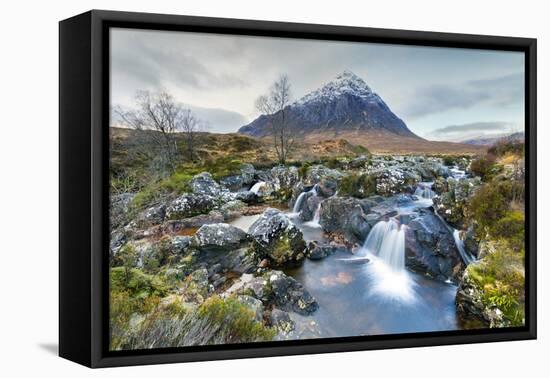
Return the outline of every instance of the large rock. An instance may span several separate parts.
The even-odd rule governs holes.
[[[299,176],[298,169],[293,166],[289,167],[283,166],[276,166],[271,169],[271,173],[275,185],[277,190],[290,190],[297,184],[299,180]]]
[[[403,170],[398,168],[391,167],[374,173],[376,180],[376,193],[380,195],[387,196],[395,194],[404,192],[407,186],[411,184],[411,183],[406,174]]]
[[[163,223],[160,228],[160,232],[165,234],[176,233],[181,232],[187,229],[191,229],[198,228],[204,225],[208,224],[223,223],[225,219],[224,213],[214,210],[209,213],[197,215],[192,217],[174,220],[170,220]]]
[[[228,251],[238,248],[248,241],[248,235],[241,229],[231,225],[223,223],[219,223],[215,224],[208,224],[201,226],[194,236],[194,244],[197,249],[204,251]]]
[[[287,335],[293,331],[295,327],[295,323],[291,319],[288,312],[280,310],[281,309],[274,308],[271,313],[270,318],[270,322],[272,326],[276,328],[279,334],[282,334],[283,338],[286,334]]]
[[[335,169],[331,169],[326,167],[322,165],[314,165],[308,169],[306,176],[304,179],[304,183],[309,186],[317,185],[317,192],[320,196],[327,197],[333,196],[336,192],[339,181],[345,176],[343,173]]]
[[[273,306],[286,311],[293,311],[302,315],[308,315],[317,310],[318,306],[317,302],[301,284],[293,278],[286,275],[280,271],[273,270],[265,273],[261,276],[255,277],[251,279],[248,278],[238,290],[241,294],[249,295],[260,300],[266,305]]]
[[[450,172],[449,168],[443,165],[441,159],[437,158],[428,158],[428,159],[415,167],[420,174],[424,180],[432,180],[438,177],[443,177],[445,178],[450,176]]]
[[[140,227],[152,226],[160,224],[164,221],[166,214],[166,205],[163,203],[150,207],[143,211],[138,214],[135,219],[135,223]]]
[[[482,299],[483,288],[479,287],[470,277],[468,269],[467,268],[460,282],[455,301],[458,314],[463,319],[467,321],[472,321],[480,323],[484,327],[506,327],[510,326],[510,322],[506,320],[502,311],[496,306],[487,306]]]
[[[367,235],[370,230],[370,226],[367,220],[367,215],[371,209],[376,203],[367,199],[363,200],[353,198],[333,197],[325,200],[321,203],[320,214],[320,223],[325,232],[340,234],[345,237],[348,242],[360,244],[364,241]]]
[[[300,230],[290,221],[288,217],[279,210],[272,208],[268,208],[264,212],[249,228],[249,233],[253,237],[256,252],[262,258],[267,257],[276,265],[293,264],[301,261],[305,256],[307,249],[303,236]]]
[[[145,239],[129,241],[113,253],[112,251],[110,263],[114,266],[128,265],[150,271],[156,271],[161,266],[171,262],[176,262],[189,253],[189,245],[177,237],[165,236],[158,240]]]
[[[218,196],[222,189],[220,185],[214,180],[209,172],[203,172],[195,176],[189,181],[189,186],[192,192],[196,194],[203,195]]]
[[[478,178],[474,178],[470,179],[464,178],[457,180],[451,177],[447,179],[446,191],[437,196],[433,199],[434,207],[438,213],[440,215],[444,218],[446,222],[457,228],[463,228],[465,221],[465,210],[470,197],[481,183]]]
[[[318,210],[320,205],[324,198],[313,194],[314,193],[310,192],[306,194],[306,198],[302,203],[300,214],[300,218],[304,221],[309,221],[314,218],[315,214]]]
[[[263,305],[261,301],[251,296],[245,295],[240,295],[235,298],[239,301],[239,302],[247,307],[254,315],[256,321],[261,322],[263,318]]]
[[[307,257],[311,260],[320,260],[336,252],[338,247],[327,243],[323,243],[314,241],[309,243],[308,249],[308,253]]]
[[[120,226],[124,223],[127,214],[131,203],[135,197],[135,193],[123,193],[119,194],[110,196],[110,221],[112,229],[116,228]]]
[[[166,209],[166,219],[170,220],[187,218],[201,214],[205,214],[209,212],[219,205],[219,199],[211,195],[207,194],[186,193],[171,202]]]
[[[452,234],[446,225],[434,214],[428,210],[421,210],[417,217],[408,222],[405,232],[406,241],[405,245],[406,259],[406,265],[411,269],[421,273],[427,274],[439,280],[444,281],[450,278],[457,282],[464,267]]]
[[[239,170],[241,171],[237,174],[224,177],[220,179],[220,183],[227,188],[232,191],[238,191],[246,187],[250,187],[254,180],[255,170],[254,166],[250,164],[242,164]]]

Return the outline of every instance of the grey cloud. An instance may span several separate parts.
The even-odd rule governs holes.
[[[169,84],[179,86],[189,86],[202,89],[211,89],[227,87],[241,87],[247,85],[242,78],[221,72],[214,72],[201,62],[178,41],[167,39],[157,33],[144,34],[117,32],[114,36],[112,52],[112,71],[132,78],[141,82],[142,87],[160,87]]]
[[[459,125],[451,125],[436,129],[431,132],[434,134],[440,135],[447,134],[462,133],[474,131],[476,132],[491,131],[504,131],[514,126],[514,124],[509,122],[474,122],[476,123],[471,123]]]
[[[249,122],[244,116],[239,113],[223,109],[215,108],[205,108],[186,104],[185,107],[189,108],[199,119],[207,124],[208,131],[223,133],[235,132],[239,128]]]
[[[465,109],[470,108],[479,104],[488,105],[504,106],[516,104],[523,99],[524,94],[523,75],[519,73],[485,80],[475,80],[466,82],[461,85],[435,85],[427,87],[422,87],[414,90],[410,98],[409,104],[405,107],[404,116],[414,119],[426,115],[454,109]]]

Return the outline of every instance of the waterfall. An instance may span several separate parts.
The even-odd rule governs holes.
[[[450,168],[451,176],[454,178],[459,180],[460,179],[466,177],[466,173],[463,169],[462,171],[458,166],[452,166],[454,167]]]
[[[320,218],[321,202],[319,202],[315,211],[313,219],[310,221],[303,224],[307,225],[311,227],[321,227],[320,222],[319,224]]]
[[[463,241],[460,237],[460,233],[458,229],[454,229],[453,233],[453,237],[457,248],[462,259],[466,265],[470,264],[476,261],[475,257],[470,254],[465,250]]]
[[[364,251],[377,256],[395,271],[405,271],[405,226],[401,226],[396,220],[391,219],[387,221],[381,221],[376,224],[370,232],[363,246]]]
[[[416,301],[417,297],[415,289],[416,285],[410,274],[405,268],[405,225],[401,225],[393,218],[387,221],[379,221],[370,232],[360,252],[372,255],[372,264],[369,264],[369,275],[371,275],[373,280],[370,289],[370,295],[375,295],[386,300],[397,300],[402,303]]]
[[[463,241],[460,238],[460,234],[459,230],[453,228],[449,225],[446,222],[436,210],[434,213],[439,219],[442,223],[447,229],[448,231],[452,233],[455,244],[464,263],[467,265],[476,261],[476,258],[470,254],[465,250]]]
[[[303,202],[306,198],[308,192],[303,192],[298,196],[293,208],[292,212],[297,214],[301,212],[301,207]]]
[[[261,181],[256,183],[251,187],[250,191],[257,195],[258,195],[259,192],[261,188],[265,186],[266,184],[265,182]]]
[[[313,196],[317,196],[317,188],[318,184],[315,184],[312,189],[306,192],[302,192],[297,198],[292,211],[295,215],[301,213],[301,208],[304,200],[306,200],[309,193],[313,193]]]
[[[435,194],[431,189],[430,187],[422,185],[418,185],[416,189],[414,195],[415,195],[424,199],[433,199],[433,198]]]

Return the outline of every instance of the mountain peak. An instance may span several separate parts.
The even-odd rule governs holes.
[[[351,71],[347,69],[336,76],[335,80],[331,81],[320,88],[306,95],[296,102],[294,105],[300,106],[310,102],[314,102],[331,100],[344,94],[348,94],[362,98],[376,100],[380,98],[374,93],[364,80]]]
[[[337,135],[342,132],[373,134],[388,133],[401,136],[419,138],[410,131],[402,120],[393,113],[380,96],[373,92],[364,80],[349,70],[344,70],[332,80],[287,107],[287,119],[296,134],[309,135],[323,133],[333,133]],[[240,128],[239,132],[244,134],[262,137],[270,134],[270,119],[264,115],[262,115],[251,123]]]

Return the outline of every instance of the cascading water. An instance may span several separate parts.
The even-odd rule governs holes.
[[[446,228],[452,233],[455,244],[464,263],[467,265],[476,261],[476,258],[467,252],[464,247],[464,243],[460,237],[460,231],[449,226],[446,222],[437,211],[434,211],[435,214]]]
[[[386,300],[397,300],[401,302],[413,302],[417,299],[414,290],[415,285],[410,274],[405,268],[405,226],[399,224],[394,218],[387,221],[381,221],[376,224],[370,232],[361,250],[362,253],[372,257],[372,264],[369,264],[369,273],[372,277],[373,283],[370,289],[370,295],[375,295]]]
[[[470,254],[465,250],[463,241],[460,237],[460,233],[458,229],[454,229],[453,233],[453,237],[457,248],[462,259],[466,265],[470,264],[476,261],[475,257]]]
[[[430,186],[422,184],[421,184],[417,186],[417,187],[414,194],[415,195],[424,199],[432,199],[435,195]]]
[[[250,191],[257,195],[261,189],[263,187],[267,184],[266,183],[262,181],[256,183],[251,187]]]
[[[304,199],[305,201],[309,193],[313,193],[314,196],[317,196],[317,183],[312,189],[306,192],[302,192],[297,198],[292,211],[295,214],[299,214],[301,211],[301,209]]]
[[[462,171],[458,166],[454,166],[450,168],[451,176],[456,179],[460,179],[466,177],[466,173],[463,169]]]
[[[304,223],[307,225],[311,227],[321,227],[320,222],[319,224],[320,218],[321,202],[319,202],[314,213],[313,219],[311,221]]]
[[[390,267],[394,271],[405,271],[405,226],[401,226],[396,220],[391,219],[387,221],[381,221],[376,224],[370,232],[363,246],[363,250],[376,256]]]

